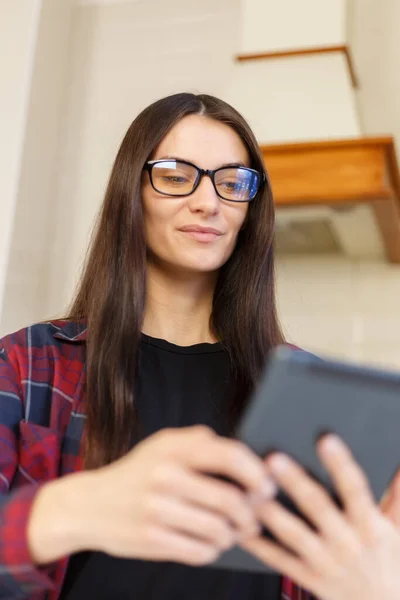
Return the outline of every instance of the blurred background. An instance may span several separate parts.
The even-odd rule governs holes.
[[[277,210],[277,252],[278,302],[283,329],[290,341],[318,353],[373,364],[400,368],[400,183],[396,147],[400,141],[400,36],[400,1],[394,0],[92,0],[0,0],[0,336],[36,321],[64,313],[79,275],[93,220],[100,205],[115,154],[129,123],[147,104],[165,95],[180,91],[211,93],[227,100],[243,113],[256,133],[271,176]]]

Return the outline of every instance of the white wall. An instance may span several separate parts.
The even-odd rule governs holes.
[[[316,257],[288,258],[278,260],[278,303],[282,322],[287,338],[302,347],[321,355],[331,356],[363,363],[400,369],[400,313],[399,309],[400,287],[400,266],[386,264],[382,262],[359,262],[342,258]]]
[[[37,32],[35,43],[31,45],[27,61],[31,66],[31,77],[26,92],[23,132],[23,147],[16,179],[14,221],[12,225],[12,238],[9,247],[9,258],[4,286],[5,292],[0,326],[1,330],[15,329],[25,323],[44,317],[44,307],[48,281],[48,260],[52,250],[49,244],[54,206],[54,188],[59,172],[57,161],[57,151],[59,144],[59,128],[63,103],[66,59],[68,50],[70,15],[70,4],[68,0],[42,0],[37,16]],[[15,22],[14,29],[19,25]]]
[[[400,89],[400,70],[399,66],[400,46],[399,28],[400,18],[400,3],[396,0],[352,0],[349,13],[349,39],[360,84],[357,94],[358,107],[363,129],[367,134],[388,133],[394,134],[399,149],[400,137],[400,113],[399,109]]]
[[[339,45],[345,43],[346,31],[346,8],[347,0],[242,0],[242,15],[243,23],[240,52],[244,54],[301,48],[305,47]]]
[[[69,71],[67,81],[67,107],[61,135],[60,176],[56,192],[58,211],[53,232],[54,239],[51,269],[51,287],[49,291],[48,314],[55,314],[64,308],[73,290],[93,219],[100,205],[113,160],[123,135],[133,119],[147,104],[167,94],[183,91],[205,92],[223,95],[234,66],[232,59],[238,44],[239,3],[235,0],[206,0],[190,3],[185,0],[158,1],[156,11],[153,2],[109,3],[97,5],[77,5],[74,10],[72,29]]]
[[[343,53],[337,52],[332,54],[315,54],[241,62],[236,64],[230,84],[226,91],[226,96],[248,119],[261,143],[354,137],[360,134],[360,129],[353,88],[347,64]],[[241,5],[242,20],[239,53],[246,54],[337,45],[345,43],[347,22],[347,0],[242,0]]]
[[[41,0],[2,0],[0,4],[0,87],[0,189],[1,195],[0,208],[1,212],[0,227],[0,316],[2,309],[5,283],[17,200],[21,163],[25,139],[25,131],[32,73],[34,48],[35,49],[41,6]]]
[[[264,51],[286,47],[341,43],[344,26],[341,0],[314,0],[314,14],[321,17],[317,25],[306,16],[312,2],[293,1],[289,11],[287,2],[257,2],[257,10],[277,11],[258,14],[256,21],[270,28],[268,35],[257,33],[247,17],[244,30],[240,31],[240,0],[204,0],[201,4],[182,0],[160,1],[154,11],[154,1],[82,0],[73,9],[70,23],[69,3],[62,0],[43,0],[46,11],[41,13],[39,39],[29,94],[21,95],[21,82],[27,70],[25,37],[34,31],[31,13],[14,14],[15,22],[0,20],[0,48],[14,43],[12,63],[3,60],[4,52],[0,52],[0,70],[13,95],[0,94],[0,117],[7,115],[0,138],[0,190],[8,202],[0,226],[0,245],[7,251],[5,230],[11,231],[13,207],[18,200],[1,333],[62,311],[71,295],[94,216],[99,207],[115,153],[130,122],[145,105],[163,95],[183,90],[211,92],[231,100],[249,119],[261,142],[354,136],[361,132],[353,93],[342,57],[336,56],[291,59],[242,65],[231,60],[237,52]],[[380,263],[359,263],[347,259],[286,258],[278,262],[279,304],[282,320],[289,338],[301,346],[320,353],[400,367],[398,306],[400,269]],[[27,135],[17,180],[8,176],[14,167],[25,130]],[[376,123],[378,101],[362,117],[372,131]],[[26,5],[23,0],[6,0],[13,11]],[[247,10],[251,7],[253,0],[246,0]],[[25,97],[26,111],[20,109]],[[369,51],[365,39],[363,53]],[[20,131],[15,139],[10,134]],[[67,62],[63,76],[63,61]]]
[[[237,63],[233,72],[231,82],[225,93],[224,97],[240,110],[250,123],[261,143],[280,143],[297,141],[331,139],[355,137],[361,133],[353,88],[343,53],[293,57]]]

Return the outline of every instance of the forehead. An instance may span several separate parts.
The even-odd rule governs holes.
[[[153,159],[169,157],[175,157],[187,160],[202,168],[209,169],[214,169],[223,164],[240,163],[250,166],[250,157],[246,147],[237,133],[229,126],[204,116],[196,115],[189,115],[178,122],[164,138],[153,155]]]

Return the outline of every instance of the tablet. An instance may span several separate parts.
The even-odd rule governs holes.
[[[282,346],[272,353],[263,376],[252,397],[237,430],[237,437],[244,442],[258,455],[262,457],[275,450],[283,451],[291,456],[327,488],[338,503],[329,476],[317,457],[315,444],[321,435],[328,432],[335,432],[344,440],[367,475],[375,498],[379,501],[400,465],[400,373],[374,369],[337,361],[320,359],[308,353]],[[270,568],[236,546],[221,556],[213,565],[223,568],[261,572],[269,572]],[[284,493],[280,491],[277,499],[288,508],[299,515],[294,505]],[[266,530],[265,535],[273,536]]]

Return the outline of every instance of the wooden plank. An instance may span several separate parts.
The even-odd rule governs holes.
[[[356,138],[317,140],[312,140],[305,142],[279,143],[273,144],[267,144],[261,145],[261,149],[263,152],[274,153],[283,153],[283,154],[294,151],[302,152],[314,149],[321,150],[335,148],[360,147],[369,146],[384,146],[387,150],[391,150],[394,146],[393,140],[393,136],[365,136]]]
[[[358,82],[351,53],[347,45],[332,45],[330,46],[320,46],[314,47],[296,48],[269,52],[248,54],[241,54],[236,56],[236,60],[240,62],[247,61],[271,59],[288,58],[302,56],[309,56],[321,54],[344,53],[348,67],[351,80],[354,87],[358,87]]]
[[[394,197],[395,192],[387,174],[387,146],[389,138],[376,138],[375,140],[369,139],[306,143],[287,145],[262,146],[261,148],[269,175],[277,206],[317,205],[354,202],[363,202],[378,198]]]

